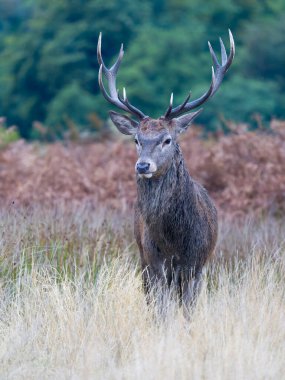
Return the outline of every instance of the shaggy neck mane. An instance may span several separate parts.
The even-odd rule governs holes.
[[[171,166],[165,174],[157,179],[156,178],[146,179],[137,177],[138,206],[145,220],[157,219],[158,215],[165,214],[174,203],[174,199],[185,199],[185,191],[186,193],[186,200],[192,192],[193,183],[185,166],[184,160],[179,146],[177,143],[175,155],[172,160]]]

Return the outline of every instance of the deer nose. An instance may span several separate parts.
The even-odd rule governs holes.
[[[148,169],[149,171],[150,163],[143,162],[139,162],[138,164],[137,162],[136,168],[138,173],[141,174],[147,173]]]

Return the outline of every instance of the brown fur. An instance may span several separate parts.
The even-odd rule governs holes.
[[[154,129],[163,126],[160,119],[150,122],[146,121],[143,126],[139,127],[137,135],[142,139],[150,135],[156,138],[159,133],[170,133],[173,137],[173,153],[169,159],[168,165],[158,177],[148,179],[137,176],[137,185],[138,197],[135,209],[135,219],[134,228],[135,236],[140,252],[145,292],[148,294],[151,289],[158,284],[169,287],[173,286],[184,303],[189,306],[194,302],[197,296],[201,282],[201,270],[214,250],[217,237],[217,215],[215,207],[204,188],[193,180],[188,172],[179,146],[175,139],[173,126],[169,124],[163,128]],[[155,148],[151,147],[150,151],[153,159]]]
[[[147,294],[153,289],[162,286],[166,289],[175,289],[181,301],[188,307],[195,301],[200,288],[202,268],[214,250],[217,237],[217,213],[214,205],[204,188],[193,180],[187,170],[177,139],[178,134],[186,130],[198,113],[187,114],[179,118],[169,120],[162,117],[156,120],[149,118],[143,118],[138,125],[127,117],[111,112],[110,116],[115,124],[122,133],[134,135],[139,158],[136,165],[137,177],[137,200],[135,211],[134,231],[137,243],[140,251],[144,289]]]

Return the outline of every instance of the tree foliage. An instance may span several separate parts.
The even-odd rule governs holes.
[[[209,103],[199,120],[213,129],[221,125],[221,114],[233,120],[250,122],[253,114],[259,113],[266,120],[273,116],[285,117],[285,102],[282,97],[285,87],[284,71],[285,43],[285,1],[229,0],[215,0],[204,6],[197,0],[160,0],[139,2],[131,0],[49,0],[11,0],[0,2],[0,113],[8,118],[8,123],[18,125],[23,136],[31,138],[33,121],[40,121],[52,129],[65,128],[67,117],[83,129],[88,128],[88,115],[94,113],[106,119],[109,106],[99,93],[97,81],[98,66],[96,55],[96,45],[99,32],[103,32],[103,54],[107,64],[111,64],[119,50],[120,43],[124,42],[126,54],[118,78],[119,89],[126,85],[129,99],[147,114],[158,116],[163,113],[168,104],[170,93],[174,92],[175,102],[180,103],[191,89],[195,98],[208,88],[211,77],[211,61],[207,46],[207,40],[211,40],[217,52],[219,34],[228,47],[227,28],[231,28],[237,44],[237,54],[233,66],[227,75],[221,91]]]

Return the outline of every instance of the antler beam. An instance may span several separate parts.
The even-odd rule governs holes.
[[[103,95],[107,101],[121,109],[130,113],[141,119],[147,117],[140,110],[130,104],[127,98],[125,88],[123,98],[120,96],[116,87],[116,77],[124,54],[123,45],[122,43],[119,54],[117,59],[113,66],[109,70],[105,65],[102,56],[101,48],[102,34],[100,33],[98,41],[97,50],[97,56],[100,67],[99,70],[98,79],[100,88]],[[109,91],[109,95],[106,90],[103,83],[103,74],[107,80]]]
[[[202,96],[195,100],[188,102],[189,98],[190,100],[191,92],[182,104],[174,108],[173,107],[173,93],[171,96],[170,104],[164,116],[167,119],[171,119],[198,107],[207,101],[211,97],[213,96],[220,86],[223,80],[225,74],[229,68],[232,63],[235,53],[235,46],[233,37],[231,32],[229,29],[230,49],[230,53],[228,58],[225,47],[221,38],[220,37],[221,55],[222,63],[220,64],[211,46],[210,42],[208,42],[209,48],[213,63],[212,70],[212,80],[209,89]]]

